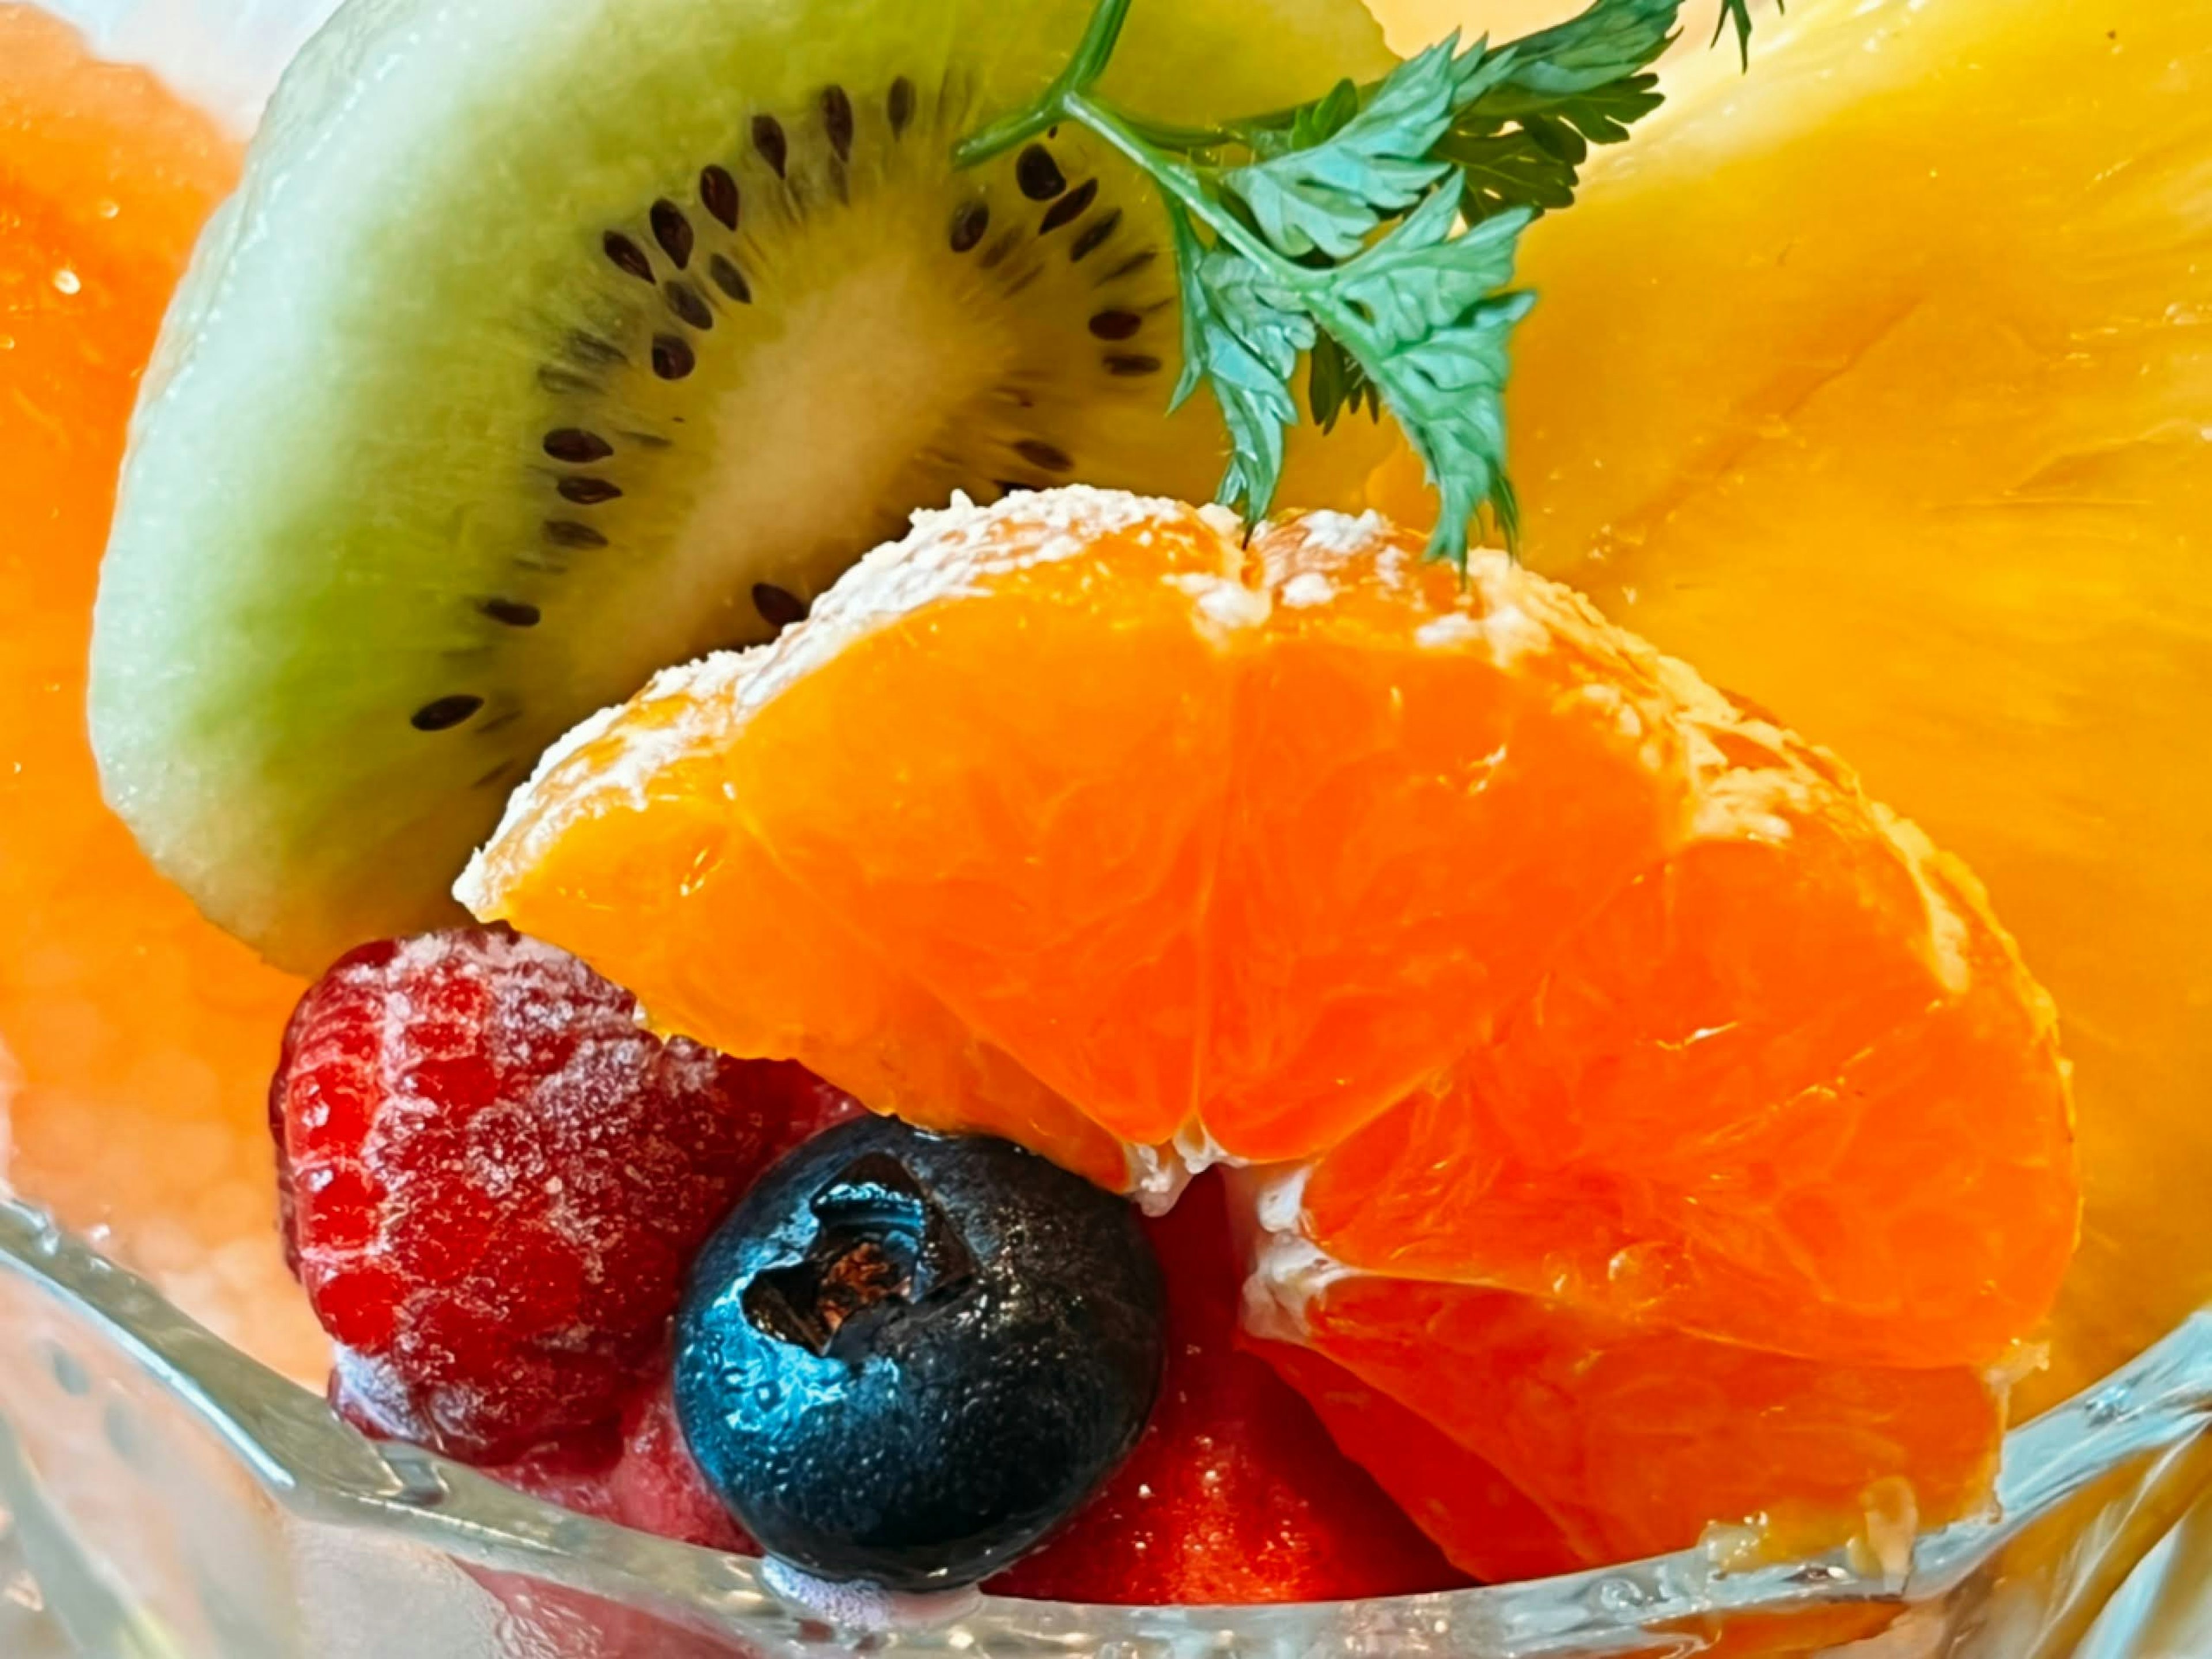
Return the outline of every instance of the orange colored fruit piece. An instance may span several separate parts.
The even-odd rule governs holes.
[[[1567,1553],[1547,1568],[1638,1558],[1693,1544],[1710,1522],[1760,1520],[1777,1559],[1842,1542],[1862,1528],[1869,1506],[1883,1501],[1885,1482],[1908,1480],[1919,1519],[1936,1523],[1967,1513],[1985,1498],[2002,1429],[2003,1402],[1979,1370],[1885,1368],[1808,1360],[1614,1321],[1559,1303],[1483,1288],[1355,1276],[1325,1288],[1283,1328],[1433,1427],[1526,1495],[1565,1539]],[[1369,1449],[1370,1468],[1419,1519],[1431,1505],[1459,1509],[1448,1470],[1416,1442]],[[1437,1534],[1456,1562],[1477,1574],[1495,1570],[1503,1540]]]
[[[142,71],[92,61],[73,33],[44,13],[0,4],[0,431],[6,433],[8,528],[0,539],[0,1121],[10,1128],[7,1178],[76,1225],[112,1224],[112,1248],[151,1272],[190,1309],[276,1364],[313,1375],[321,1347],[286,1276],[275,1243],[264,1098],[275,1037],[296,988],[210,927],[150,868],[101,803],[84,730],[84,665],[95,580],[130,411],[167,298],[202,221],[233,180],[239,157],[232,142]]]
[[[878,550],[774,647],[672,671],[551,757],[462,884],[469,903],[590,957],[668,1023],[722,1048],[797,1057],[875,1104],[928,1126],[1006,1132],[1108,1182],[1169,1195],[1184,1170],[1212,1161],[1282,1164],[1247,1217],[1268,1231],[1255,1290],[1280,1313],[1267,1334],[1306,1342],[1449,1435],[1551,1517],[1577,1559],[1690,1543],[1705,1522],[1799,1507],[1841,1536],[1872,1482],[1909,1475],[1923,1514],[1956,1514],[1982,1492],[2002,1416],[1983,1373],[2047,1306],[2074,1237],[2070,1121],[2050,1011],[1966,875],[1863,796],[1843,768],[1497,554],[1477,556],[1465,586],[1379,521],[1320,514],[1258,534],[1176,505],[1076,489],[927,518],[905,544]],[[1419,1515],[1452,1496],[1437,1465],[1395,1467],[1394,1492]],[[1771,1433],[1715,1439],[1708,1431],[1733,1409],[1766,1413]],[[1527,1367],[1554,1378],[1523,1411],[1508,1396]],[[1634,1452],[1664,1479],[1617,1469],[1607,1447]],[[1462,1565],[1500,1565],[1462,1534]]]
[[[1571,1571],[1584,1565],[1586,1558],[1547,1512],[1492,1465],[1413,1410],[1308,1346],[1246,1336],[1243,1342],[1306,1398],[1340,1450],[1361,1465],[1458,1566],[1484,1582],[1504,1582]]]
[[[1970,875],[1869,805],[1831,762],[1761,721],[1741,716],[1708,736],[1702,793],[1740,807],[1727,833],[1698,837],[1626,885],[1550,957],[1541,975],[1453,1071],[1317,1161],[1304,1193],[1304,1234],[1341,1262],[1372,1271],[1510,1287],[1613,1316],[1824,1359],[1917,1366],[1996,1363],[2051,1304],[2075,1233],[2070,1119],[2051,1010],[1991,921]]]

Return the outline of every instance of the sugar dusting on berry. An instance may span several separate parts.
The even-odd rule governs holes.
[[[637,1026],[635,1000],[564,952],[499,929],[479,928],[364,947],[345,958],[304,998],[289,1030],[272,1101],[293,1191],[290,1242],[317,1316],[345,1350],[341,1377],[362,1411],[380,1428],[463,1456],[484,1457],[609,1419],[658,1357],[690,1254],[763,1166],[795,1140],[852,1108],[795,1066],[733,1060],[680,1039],[664,1042]]]

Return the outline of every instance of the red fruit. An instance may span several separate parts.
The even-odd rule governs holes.
[[[665,1368],[632,1395],[617,1422],[603,1423],[495,1462],[476,1465],[478,1474],[580,1514],[707,1548],[757,1557],[762,1548],[730,1515],[702,1477],[678,1425],[668,1370]],[[327,1389],[329,1401],[340,1415],[370,1436],[386,1437],[375,1413],[364,1408],[348,1380],[350,1358],[342,1351]]]
[[[708,1548],[757,1557],[761,1547],[734,1520],[704,1481],[678,1427],[668,1374],[665,1370],[631,1399],[617,1427],[609,1425],[532,1449],[510,1461],[481,1467],[481,1474],[576,1512]]]
[[[692,1253],[763,1168],[789,1146],[857,1108],[796,1065],[734,1060],[680,1038],[664,1042],[640,1028],[635,999],[562,951],[500,929],[467,929],[365,946],[344,957],[303,998],[288,1029],[271,1099],[289,1251],[322,1326],[341,1346],[350,1403],[381,1430],[477,1462],[609,1421],[654,1364]]]
[[[607,1481],[614,1518],[632,1528],[714,1549],[757,1557],[761,1547],[740,1527],[704,1480],[678,1425],[669,1374],[665,1370],[632,1401],[623,1415],[620,1456]]]
[[[1196,1181],[1169,1216],[1148,1225],[1168,1285],[1168,1362],[1160,1399],[1143,1440],[1101,1492],[1036,1551],[985,1586],[999,1595],[1107,1603],[1217,1603],[1291,1601],[1419,1593],[1468,1583],[1364,1471],[1340,1453],[1310,1405],[1261,1358],[1239,1346],[1237,1321],[1242,1275],[1218,1178]]]
[[[543,1444],[506,1462],[480,1466],[479,1472],[501,1483],[572,1511],[610,1522],[621,1521],[612,1489],[613,1478],[623,1455],[623,1441],[615,1424],[605,1424],[578,1433],[563,1441]]]

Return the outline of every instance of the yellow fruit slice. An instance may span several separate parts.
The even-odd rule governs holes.
[[[2066,0],[1794,0],[1785,18],[1762,12],[1747,76],[1727,49],[1677,54],[1669,105],[1588,171],[1580,204],[1533,229],[1522,273],[1541,299],[1518,339],[1509,408],[1531,562],[1588,589],[1610,614],[1850,756],[1869,785],[1973,865],[2063,1012],[2077,1076],[2087,1207],[2082,1249],[2057,1318],[2052,1369],[2022,1389],[2030,1411],[2102,1373],[2212,1293],[2199,1199],[2212,1144],[2212,768],[2203,761],[2212,707],[2212,10],[2197,0],[2085,7]],[[1379,504],[1407,515],[1419,498],[1403,466],[1378,479]]]

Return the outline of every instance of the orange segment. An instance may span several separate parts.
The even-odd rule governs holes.
[[[1626,1319],[1826,1359],[1908,1365],[1991,1363],[2049,1307],[2070,1255],[2074,1225],[2070,1115],[2051,1012],[1962,871],[1865,800],[1831,765],[1762,721],[1705,728],[1705,800],[1728,805],[1726,823],[1629,884],[1553,955],[1542,976],[1451,1074],[1319,1161],[1305,1193],[1305,1232],[1339,1261],[1381,1272],[1508,1286]]]
[[[1445,1434],[1429,1420],[1308,1346],[1247,1337],[1243,1344],[1264,1358],[1310,1401],[1337,1445],[1364,1467],[1462,1570],[1488,1582],[1510,1581],[1571,1571],[1583,1565],[1583,1556],[1546,1511],[1490,1463]]]
[[[1936,1523],[1963,1515],[1984,1499],[2002,1426],[2002,1401],[1978,1371],[1963,1367],[1910,1370],[1821,1364],[1618,1322],[1534,1298],[1470,1287],[1356,1277],[1334,1283],[1300,1311],[1304,1340],[1492,1467],[1547,1513],[1582,1562],[1628,1559],[1690,1546],[1712,1522],[1763,1523],[1765,1553],[1778,1559],[1842,1541],[1863,1528],[1868,1510],[1889,1504],[1888,1483],[1908,1480],[1919,1520]],[[1412,1468],[1400,1483],[1416,1491],[1441,1492],[1440,1469]]]
[[[102,804],[83,726],[84,666],[95,579],[131,407],[167,298],[202,221],[235,176],[234,143],[142,71],[92,62],[74,34],[42,12],[0,3],[0,431],[6,434],[7,528],[0,537],[0,1125],[13,1128],[6,1177],[77,1226],[112,1224],[118,1251],[154,1273],[186,1307],[276,1365],[313,1376],[324,1350],[278,1259],[264,1094],[276,1040],[296,988],[205,923],[149,867]]]
[[[1115,1184],[1171,1194],[1182,1170],[1211,1161],[1285,1162],[1243,1188],[1267,1335],[1310,1345],[1460,1448],[1359,1429],[1330,1382],[1340,1433],[1467,1566],[1505,1570],[1493,1522],[1533,1501],[1556,1527],[1555,1564],[1686,1544],[1706,1522],[1766,1515],[1784,1536],[1833,1540],[1856,1526],[1875,1482],[1907,1480],[1920,1513],[1955,1515],[1982,1495],[2002,1413],[1980,1370],[2039,1317],[2074,1238],[2070,1124],[2049,1009],[1966,877],[1861,794],[1842,768],[1497,554],[1477,556],[1464,586],[1382,522],[1319,514],[1255,536],[1176,505],[1077,489],[926,517],[907,542],[877,551],[774,647],[673,672],[570,738],[534,779],[461,885],[471,908],[581,951],[670,1023],[725,1048],[793,1056],[927,1127],[999,1128]]]
[[[1226,661],[1192,621],[1195,590],[1240,600],[1238,545],[1188,508],[1038,498],[1038,507],[1011,510],[988,533],[1037,556],[987,575],[990,605],[947,600],[908,611],[843,645],[834,663],[763,702],[716,767],[740,817],[795,880],[967,1021],[1115,1136],[1140,1148],[1169,1139],[1191,1115],[1205,1000],[1197,923],[1218,844],[1230,759]]]
[[[1680,740],[1656,672],[1560,587],[1530,582],[1494,558],[1478,562],[1465,592],[1450,569],[1419,563],[1418,544],[1367,522],[1322,514],[1255,538],[1273,609],[1237,665],[1234,799],[1213,884],[1208,931],[1215,980],[1203,1109],[1214,1142],[1244,1161],[1309,1156],[1391,1106],[1462,1054],[1525,992],[1545,960],[1584,917],[1685,833],[1688,815]]]
[[[912,976],[886,964],[871,943],[838,921],[768,856],[713,782],[671,776],[657,784],[648,802],[601,801],[566,831],[578,857],[613,878],[582,890],[538,894],[532,914],[587,960],[621,960],[660,990],[652,1006],[655,1022],[672,1030],[714,1030],[731,1050],[764,1057],[799,1055],[879,1109],[1014,1139],[1112,1187],[1128,1176],[1122,1144],[1053,1094],[996,1047],[979,1038]],[[638,918],[665,902],[665,872],[682,871],[684,906],[713,913],[715,950],[698,951],[683,928],[640,927]],[[696,706],[681,675],[658,679],[636,703],[639,726],[671,732]],[[620,739],[603,735],[574,748],[567,765],[610,770],[619,762]],[[729,975],[742,975],[745,994],[732,998]]]

